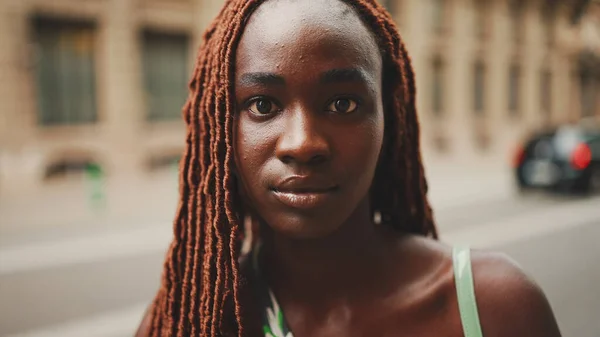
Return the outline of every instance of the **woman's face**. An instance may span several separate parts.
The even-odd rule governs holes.
[[[289,0],[271,0],[259,7],[250,19],[238,45],[235,67],[235,83],[236,111],[234,144],[237,169],[246,202],[276,233],[296,238],[314,238],[326,236],[340,227],[361,207],[368,211],[368,193],[372,182],[383,140],[383,112],[381,92],[382,59],[376,42],[367,28],[348,5],[330,0],[297,1]]]

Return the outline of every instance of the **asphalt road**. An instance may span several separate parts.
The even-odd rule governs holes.
[[[154,254],[145,254],[141,256],[114,259],[31,271],[0,276],[0,336],[8,335],[65,322],[151,300],[159,284],[163,254],[159,252]]]
[[[553,308],[563,336],[592,337],[600,337],[600,215],[596,220],[585,225],[556,232],[531,239],[499,247],[500,250],[505,252],[517,261],[539,284],[545,292]]]
[[[115,244],[115,238],[103,243],[98,233],[70,248],[71,238],[51,249],[32,245],[24,251],[0,249],[0,336],[38,337],[43,336],[80,336],[83,328],[86,336],[120,337],[130,335],[137,324],[143,308],[152,297],[158,285],[165,243],[154,243],[150,237],[141,237],[133,232],[119,238],[125,243],[133,237],[140,242],[132,248],[124,244]],[[526,269],[545,291],[554,309],[564,336],[591,337],[600,336],[600,242],[600,196],[589,198],[570,198],[534,194],[523,197],[512,196],[482,201],[476,197],[470,202],[437,211],[436,215],[442,235],[447,234],[451,243],[465,237],[472,241],[482,240],[481,245],[506,252]],[[80,256],[74,248],[83,246],[95,251],[97,255]],[[538,219],[531,225],[538,229],[526,231],[521,223],[527,224],[530,219]],[[509,233],[503,240],[496,241],[497,233]],[[163,237],[164,229],[159,229],[153,237]],[[23,264],[13,264],[21,258]]]

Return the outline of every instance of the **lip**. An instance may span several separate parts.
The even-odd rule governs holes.
[[[338,186],[327,179],[316,178],[304,176],[293,176],[285,179],[274,186],[271,190],[276,199],[283,204],[290,207],[300,209],[311,209],[322,205],[328,202],[328,201],[337,190]]]

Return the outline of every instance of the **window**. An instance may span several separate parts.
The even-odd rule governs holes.
[[[508,109],[511,116],[515,116],[519,115],[520,111],[520,88],[521,74],[521,70],[520,65],[514,64],[509,67],[508,92]]]
[[[147,166],[150,171],[156,171],[161,170],[167,168],[172,168],[177,170],[178,164],[181,159],[181,155],[182,151],[178,151],[180,152],[176,152],[156,155],[150,157],[147,162]]]
[[[544,38],[546,45],[550,47],[554,45],[555,37],[555,31],[556,13],[556,9],[554,4],[550,2],[546,2],[543,6],[541,11],[543,30]]]
[[[432,63],[432,86],[431,90],[432,94],[432,110],[435,115],[438,116],[442,114],[444,109],[444,65],[442,60],[438,57],[435,57]]]
[[[580,81],[581,90],[580,93],[581,109],[581,113],[582,117],[591,117],[595,115],[596,105],[596,93],[597,89],[596,80],[594,76],[588,71],[582,71],[578,76],[578,81]]]
[[[67,179],[70,177],[80,177],[84,176],[89,177],[97,177],[102,175],[102,170],[99,164],[90,158],[82,157],[66,157],[51,163],[45,168],[44,177],[45,181],[51,181],[61,179]]]
[[[441,34],[444,32],[446,23],[446,0],[430,0],[431,12],[432,27],[435,34]]]
[[[182,108],[187,98],[188,70],[188,48],[189,40],[187,35],[146,32],[143,35],[143,59],[146,105],[149,120],[170,120],[180,118]]]
[[[486,37],[487,33],[488,24],[487,19],[487,8],[488,4],[486,0],[473,0],[474,12],[474,30],[477,38],[482,39]]]
[[[474,66],[473,77],[473,104],[474,112],[478,115],[484,114],[485,106],[485,66],[482,61],[477,61]]]
[[[511,37],[514,43],[520,43],[524,40],[523,35],[525,34],[524,27],[524,19],[525,9],[523,0],[510,0],[509,7],[510,28],[511,32]]]
[[[34,43],[36,47],[36,81],[38,112],[38,122],[42,125],[58,125],[91,123],[96,121],[95,64],[94,57],[95,48],[94,29],[91,24],[75,23],[39,18],[34,20],[33,25]]]
[[[588,141],[592,153],[600,153],[600,137],[597,132],[593,132],[591,135],[591,139]]]
[[[540,84],[540,105],[542,112],[548,119],[551,114],[552,104],[551,106],[552,96],[552,74],[549,69],[545,69],[541,71],[540,78],[541,83]]]

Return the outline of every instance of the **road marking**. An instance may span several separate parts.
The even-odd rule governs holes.
[[[516,195],[515,187],[504,176],[497,179],[493,179],[489,182],[482,182],[478,180],[447,183],[442,183],[436,184],[436,182],[430,183],[430,189],[428,193],[428,198],[432,206],[436,212],[449,210],[459,207],[467,205],[474,202],[487,202],[495,200],[503,199]]]
[[[79,264],[125,257],[136,256],[163,251],[167,248],[172,236],[172,224],[146,226],[142,228],[122,230],[90,236],[78,237],[39,243],[25,244],[12,247],[0,248],[0,275]],[[465,188],[465,190],[452,192],[452,189],[436,190],[432,196],[432,204],[436,210],[445,210],[472,202],[490,201],[510,195],[510,189],[493,189],[496,193],[482,193],[479,189]]]
[[[128,337],[133,336],[142,319],[142,317],[149,303],[141,303],[133,306],[92,316],[82,319],[45,327],[27,332],[4,336],[7,337],[109,337]]]
[[[594,197],[589,199],[537,209],[529,213],[525,213],[513,218],[504,218],[500,220],[495,220],[479,225],[453,231],[449,230],[441,235],[442,240],[450,244],[465,244],[477,248],[492,248],[518,241],[524,240],[565,229],[588,224],[593,221],[600,221],[600,197]]]
[[[172,230],[170,225],[161,225],[110,233],[88,237],[82,237],[11,247],[0,249],[0,275],[22,272],[47,268],[51,268],[93,261],[100,261],[165,251],[172,237]]]
[[[557,230],[583,225],[592,221],[600,219],[600,196],[591,199],[551,206],[547,208],[535,209],[532,212],[501,220],[484,223],[479,226],[459,229],[442,233],[442,239],[450,244],[465,243],[477,248],[489,248],[516,241],[523,240]],[[92,337],[119,337],[132,336],[139,323],[148,303],[142,303],[130,307],[76,320],[6,337],[77,337],[81,336]],[[60,246],[61,254],[81,253],[81,246],[85,244],[94,246],[94,250],[113,249],[112,253],[105,256],[111,258],[118,254],[139,254],[140,249],[153,250],[164,249],[170,236],[170,228],[160,227],[154,227],[150,229],[130,231],[109,237],[93,240],[82,240],[76,245],[67,248]],[[50,262],[46,261],[36,264],[30,261],[29,268],[47,267]],[[59,264],[74,263],[73,259],[69,260],[64,256],[59,256],[62,260]],[[107,245],[105,240],[114,240],[119,244]],[[48,245],[45,249],[49,252],[57,247]],[[38,253],[44,249],[36,249],[26,254]],[[140,237],[144,238],[145,245],[140,247]],[[84,260],[92,258],[96,260],[97,256],[85,256]],[[123,249],[134,245],[134,249]],[[10,254],[18,254],[15,250]],[[2,265],[3,270],[9,270]],[[54,252],[55,257],[60,255]],[[84,251],[91,247],[87,246]]]

